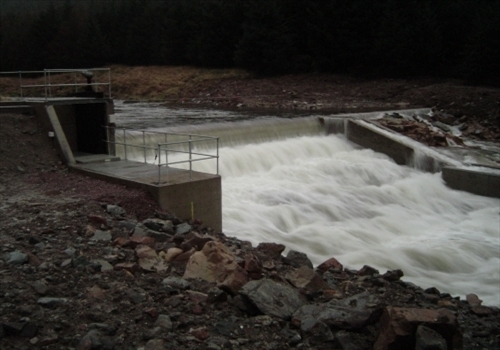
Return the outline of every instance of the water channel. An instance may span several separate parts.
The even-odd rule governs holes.
[[[440,176],[397,165],[386,156],[354,145],[341,136],[326,135],[314,116],[292,117],[201,109],[168,108],[157,104],[142,103],[128,104],[116,100],[116,121],[118,126],[176,132],[190,132],[221,137],[220,164],[223,198],[223,230],[226,235],[249,241],[255,246],[260,242],[279,242],[292,249],[306,253],[315,265],[331,257],[337,258],[347,269],[358,269],[367,264],[383,271],[401,268],[404,272],[404,279],[425,288],[433,286],[444,292],[463,297],[468,293],[476,293],[487,305],[500,306],[500,200],[448,189]],[[213,173],[215,165],[211,162],[199,162],[197,170]]]

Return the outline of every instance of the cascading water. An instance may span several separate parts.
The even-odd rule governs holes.
[[[462,296],[468,293],[476,293],[488,305],[500,306],[500,253],[500,201],[450,189],[445,186],[439,173],[433,174],[397,165],[385,156],[349,143],[343,137],[322,135],[316,125],[306,118],[290,121],[285,127],[278,121],[236,123],[222,129],[198,127],[198,132],[202,134],[222,132],[231,135],[220,150],[220,173],[222,177],[223,207],[223,226],[225,234],[250,241],[255,245],[261,242],[279,242],[291,249],[305,252],[316,265],[331,257],[335,257],[348,268],[357,269],[367,264],[382,271],[400,268],[406,273],[403,279],[424,287],[436,286],[440,291]],[[194,169],[213,173],[214,162],[199,162]],[[303,135],[291,126],[297,122]],[[261,134],[279,134],[275,139]]]

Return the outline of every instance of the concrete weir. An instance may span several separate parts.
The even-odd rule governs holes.
[[[398,164],[412,166],[428,172],[441,172],[443,179],[450,188],[465,191],[484,196],[500,198],[500,167],[493,165],[489,162],[476,161],[474,165],[466,164],[462,158],[453,156],[453,152],[426,147],[420,143],[386,128],[376,125],[369,121],[379,117],[383,112],[377,113],[363,113],[352,115],[340,115],[329,117],[320,117],[320,121],[324,126],[328,133],[344,134],[348,140],[366,148],[388,155]],[[414,115],[420,113],[429,113],[430,109],[418,109],[420,110],[397,111],[398,113]]]
[[[114,107],[112,99],[70,97],[72,98],[46,98],[22,100],[23,112],[25,108],[35,111],[49,137],[53,137],[62,158],[71,170],[108,181],[149,191],[163,209],[173,212],[181,219],[197,219],[218,232],[222,232],[221,176],[174,168],[163,164],[162,166],[149,163],[126,159],[116,156],[116,148],[121,147],[115,141]],[[15,104],[9,104],[9,110],[15,108]],[[127,148],[136,146],[128,144]]]

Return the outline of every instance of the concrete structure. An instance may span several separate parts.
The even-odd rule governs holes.
[[[114,111],[112,99],[70,97],[72,98],[25,99],[20,102],[0,103],[0,110],[35,112],[48,135],[55,138],[61,157],[71,170],[112,182],[149,191],[163,209],[170,211],[182,219],[197,219],[218,232],[222,231],[221,180],[219,176],[162,166],[160,170],[158,165],[122,160],[114,154],[115,147],[107,141],[113,142],[115,136],[113,132],[114,120],[112,115]]]
[[[484,161],[473,166],[463,163],[463,159],[452,156],[454,152],[442,153],[434,149],[429,148],[415,141],[384,127],[370,123],[369,118],[365,121],[355,117],[344,116],[340,117],[321,117],[320,121],[325,127],[328,133],[340,133],[345,134],[347,139],[359,145],[387,155],[393,159],[397,164],[413,166],[422,170],[432,172],[440,172],[447,185],[452,188],[484,196],[500,198],[500,168],[494,166],[489,162]]]

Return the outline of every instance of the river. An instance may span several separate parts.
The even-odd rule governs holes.
[[[403,280],[412,282],[424,288],[437,287],[440,291],[463,297],[468,293],[476,293],[487,305],[500,306],[500,200],[448,189],[439,174],[426,173],[404,166],[399,166],[386,156],[354,145],[341,136],[325,135],[314,116],[304,117],[279,116],[200,109],[167,108],[160,105],[147,103],[127,104],[116,100],[116,120],[118,126],[177,132],[181,131],[221,136],[220,161],[220,174],[222,178],[223,230],[226,235],[249,241],[255,246],[260,242],[275,242],[284,244],[287,248],[305,252],[316,266],[330,257],[336,257],[347,269],[358,269],[367,264],[381,271],[402,269],[405,275]],[[214,172],[214,162],[200,162],[197,170]]]

